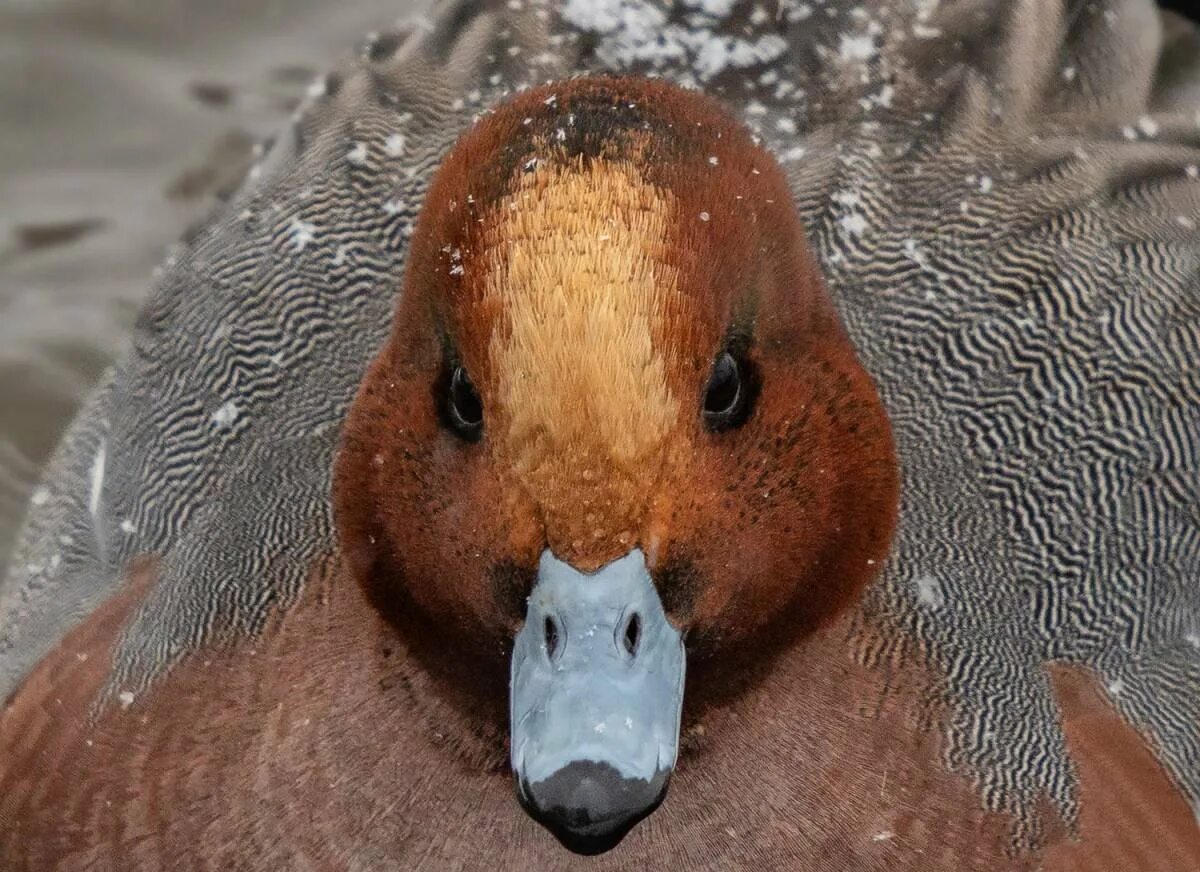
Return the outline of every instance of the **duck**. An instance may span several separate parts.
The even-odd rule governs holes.
[[[410,28],[370,35],[354,59],[323,78],[230,200],[168,257],[124,355],[99,385],[49,465],[0,597],[0,858],[5,869],[707,869],[1176,870],[1200,867],[1200,296],[1200,112],[1195,27],[1147,2],[805,2],[444,2]]]

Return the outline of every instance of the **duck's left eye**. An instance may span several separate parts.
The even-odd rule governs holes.
[[[449,421],[456,433],[461,437],[473,442],[478,439],[482,429],[483,419],[483,410],[481,401],[475,388],[464,368],[456,365],[451,375],[447,408]]]
[[[721,353],[715,362],[705,390],[703,404],[703,416],[708,427],[716,432],[736,426],[744,421],[748,410],[747,391],[743,376],[743,368],[737,359],[729,351]]]

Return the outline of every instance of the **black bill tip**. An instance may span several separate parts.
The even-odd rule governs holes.
[[[517,793],[526,811],[553,834],[566,848],[580,855],[598,855],[614,848],[636,824],[656,809],[665,795],[670,770],[660,772],[648,780],[624,777],[611,765],[589,761],[573,761],[544,780],[531,784],[521,781]]]

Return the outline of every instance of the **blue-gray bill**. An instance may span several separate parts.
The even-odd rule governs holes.
[[[591,855],[609,850],[662,801],[677,755],[685,669],[684,645],[681,634],[668,620],[640,550],[635,550],[592,573],[579,572],[547,551],[541,557],[536,583],[529,598],[525,625],[516,637],[512,661],[510,699],[512,764],[522,806],[571,850]]]

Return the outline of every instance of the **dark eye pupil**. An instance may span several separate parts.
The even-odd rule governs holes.
[[[716,361],[705,392],[704,403],[704,415],[710,419],[730,416],[736,411],[742,394],[742,383],[740,370],[737,362],[730,353],[724,352]]]
[[[481,401],[466,371],[461,367],[456,367],[453,372],[450,385],[450,409],[454,423],[460,430],[470,434],[479,429],[483,419],[483,410]]]

